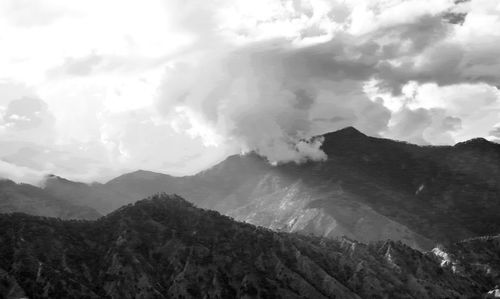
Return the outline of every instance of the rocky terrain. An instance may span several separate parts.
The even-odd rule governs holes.
[[[452,244],[448,246],[438,246],[431,251],[441,262],[442,266],[452,269],[452,271],[463,276],[467,276],[475,280],[484,279],[490,283],[499,285],[500,281],[500,235],[495,236],[489,236],[473,238]]]
[[[296,234],[280,233],[233,220],[214,211],[198,209],[178,196],[157,195],[124,207],[95,221],[70,221],[19,214],[5,214],[0,216],[0,297],[11,298],[27,297],[32,298],[479,298],[493,288],[497,281],[498,264],[492,264],[491,272],[485,273],[477,266],[489,252],[498,248],[498,238],[470,240],[447,249],[449,256],[460,255],[460,271],[453,267],[454,261],[444,262],[438,253],[422,253],[399,242],[389,241],[364,244],[344,238],[336,240]],[[482,248],[468,254],[467,248]],[[470,266],[478,272],[467,272]]]
[[[323,135],[324,141],[322,148],[329,158],[325,161],[311,162],[298,165],[294,163],[272,166],[256,153],[232,156],[219,164],[194,176],[176,177],[145,171],[138,171],[120,176],[105,184],[79,185],[76,193],[73,183],[57,177],[47,178],[44,189],[57,197],[68,200],[75,204],[88,204],[104,214],[118,207],[157,192],[177,193],[189,199],[198,206],[215,210],[239,220],[281,231],[313,233],[319,236],[335,237],[346,236],[364,242],[390,239],[399,240],[414,248],[429,250],[437,243],[447,244],[475,236],[496,234],[500,231],[500,145],[479,138],[452,146],[419,146],[397,141],[366,136],[352,127]]]

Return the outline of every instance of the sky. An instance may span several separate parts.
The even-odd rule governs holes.
[[[478,137],[500,142],[500,3],[496,0],[251,0],[86,0],[1,0],[0,5],[0,176],[20,182],[36,183],[47,173],[81,181],[104,181],[125,172],[142,169],[178,175],[189,175],[211,166],[232,154],[256,151],[273,163],[324,159],[320,139],[311,137],[352,125],[366,134],[426,145],[450,144]]]

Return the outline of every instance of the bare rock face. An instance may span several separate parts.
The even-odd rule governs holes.
[[[500,235],[495,236],[488,236],[472,238],[446,246],[438,246],[431,251],[438,259],[443,267],[451,270],[458,275],[476,280],[481,279],[485,280],[492,285],[500,285]]]
[[[197,208],[178,196],[159,195],[121,208],[97,221],[68,221],[17,214],[0,215],[0,274],[2,295],[14,294],[31,298],[290,298],[468,298],[485,294],[495,286],[484,276],[467,276],[455,273],[447,267],[442,266],[436,255],[422,253],[400,242],[389,241],[364,244],[346,238],[335,240],[295,234],[281,233],[235,221],[216,212]]]
[[[380,214],[368,206],[352,200],[340,187],[331,186],[328,192],[324,191],[320,193],[304,184],[300,179],[295,182],[281,185],[280,176],[266,175],[258,184],[256,190],[265,190],[251,196],[247,203],[238,208],[221,211],[237,220],[265,227],[278,231],[306,233],[324,237],[337,238],[345,236],[363,242],[367,242],[390,239],[402,241],[415,249],[423,249],[433,245],[432,241],[412,231],[407,227]]]

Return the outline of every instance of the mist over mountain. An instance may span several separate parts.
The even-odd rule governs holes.
[[[178,196],[157,195],[124,207],[96,221],[64,221],[21,214],[0,215],[0,268],[1,296],[39,298],[295,298],[467,298],[477,297],[493,288],[500,269],[497,262],[490,264],[490,271],[481,271],[476,262],[482,260],[480,255],[461,255],[460,269],[475,268],[475,272],[457,271],[454,259],[448,264],[442,262],[439,255],[432,253],[424,254],[398,242],[390,241],[374,243],[367,245],[346,239],[332,240],[277,232],[234,221],[216,212],[199,209]],[[486,240],[468,241],[447,254],[451,256],[474,246],[482,248],[483,252],[498,249],[498,237]],[[498,251],[495,257],[498,262]]]
[[[142,170],[120,176],[104,184],[79,184],[55,177],[47,178],[44,184],[44,189],[55,196],[68,200],[75,204],[91,206],[103,214],[156,192],[170,192],[180,194],[200,207],[217,210],[238,220],[280,231],[310,233],[320,236],[331,237],[346,236],[364,242],[390,239],[399,240],[415,248],[430,249],[437,243],[452,243],[466,238],[499,233],[500,227],[500,145],[481,139],[476,139],[450,146],[419,146],[402,142],[366,136],[351,126],[342,130],[323,135],[324,141],[321,148],[327,156],[326,160],[299,164],[287,163],[272,166],[265,159],[254,153],[232,156],[215,166],[193,176],[176,177]]]

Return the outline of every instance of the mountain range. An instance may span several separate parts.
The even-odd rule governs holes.
[[[238,220],[280,231],[304,233],[333,238],[344,236],[364,242],[391,239],[401,241],[414,248],[428,250],[438,243],[448,244],[472,237],[500,233],[500,145],[480,138],[450,146],[420,146],[392,140],[366,136],[350,126],[342,130],[323,135],[324,141],[321,148],[327,155],[327,161],[310,161],[302,164],[288,163],[273,166],[256,153],[232,156],[215,166],[192,176],[178,177],[141,170],[123,175],[103,184],[87,184],[72,182],[55,176],[47,177],[42,188],[54,197],[68,201],[75,205],[90,206],[103,215],[119,207],[158,192],[176,193],[188,199],[199,207],[216,210]]]
[[[18,184],[9,180],[0,180],[0,213],[6,213],[21,212],[29,214],[50,217],[55,217],[65,219],[97,219],[103,215],[87,205],[77,205],[68,200],[59,198],[40,188],[29,184]]]
[[[39,187],[5,180],[0,181],[0,297],[17,298],[25,296],[37,298],[130,298],[197,298],[203,294],[207,298],[475,298],[500,294],[500,246],[500,145],[480,138],[448,146],[420,146],[392,140],[367,136],[350,127],[321,136],[324,140],[321,148],[327,156],[327,160],[273,165],[256,153],[231,156],[217,165],[192,176],[177,177],[143,170],[125,174],[105,183],[80,183],[49,174]],[[157,195],[145,200],[137,201],[162,192],[176,195]]]

